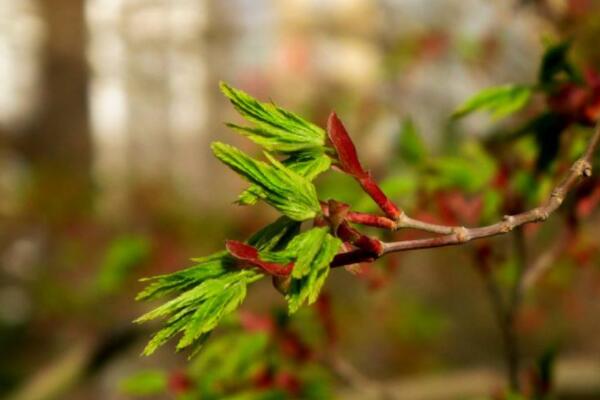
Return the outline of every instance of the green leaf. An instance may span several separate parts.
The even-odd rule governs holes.
[[[321,152],[310,152],[307,151],[303,152],[294,153],[281,163],[296,173],[311,181],[316,178],[319,174],[328,170],[331,165],[331,159],[325,154]],[[264,192],[258,185],[252,185],[239,196],[237,202],[241,205],[254,205],[260,198],[265,196]]]
[[[190,373],[201,381],[202,386],[215,386],[214,382],[226,383],[231,380],[237,383],[250,378],[256,364],[262,361],[269,342],[269,335],[264,332],[249,333],[242,330],[219,336],[209,343],[201,353],[195,358],[190,366]]]
[[[298,234],[301,224],[300,222],[292,220],[288,217],[282,216],[273,223],[270,224],[253,235],[247,242],[261,251],[276,251],[286,246],[291,239]]]
[[[404,161],[412,165],[417,165],[422,163],[425,159],[427,155],[426,147],[413,122],[411,119],[405,119],[402,124],[399,142],[399,147],[400,155]]]
[[[135,322],[140,323],[160,318],[167,318],[165,326],[152,337],[143,352],[146,356],[151,354],[159,347],[178,334],[184,333],[176,348],[180,349],[202,341],[217,325],[221,319],[235,310],[245,298],[247,285],[259,279],[263,276],[258,270],[241,270],[234,268],[234,260],[225,250],[207,257],[195,259],[196,265],[174,273],[143,279],[152,282],[137,296],[137,300],[157,299],[173,293],[179,293],[176,297],[138,318]],[[299,231],[300,223],[284,216],[251,237],[248,242],[262,251],[274,251],[285,247]]]
[[[142,291],[137,295],[136,300],[145,300],[161,298],[175,291],[184,291],[192,287],[205,280],[220,276],[228,272],[233,262],[226,251],[222,251],[207,257],[194,259],[197,264],[191,267],[170,274],[160,275],[149,278],[142,279],[142,281],[150,281],[151,283]]]
[[[144,350],[143,354],[150,355],[160,346],[177,334],[182,331],[183,335],[177,346],[178,350],[187,347],[214,329],[222,318],[236,309],[245,298],[247,285],[261,278],[262,274],[253,270],[240,270],[229,272],[221,276],[205,280],[200,284],[138,318],[135,322],[140,323],[169,316],[166,327],[162,329],[153,337]]]
[[[144,237],[130,236],[124,236],[116,239],[112,242],[106,252],[105,257],[99,269],[99,274],[96,283],[97,289],[100,293],[105,294],[113,293],[118,290],[125,280],[134,269],[145,261],[149,255],[150,251],[150,244]]]
[[[166,373],[160,370],[146,370],[144,371],[140,371],[133,375],[121,381],[120,386],[120,390],[125,394],[133,396],[146,396],[155,395],[163,393],[167,390],[168,379]]]
[[[291,282],[290,291],[287,296],[289,312],[292,313],[296,312],[300,306],[306,302],[311,305],[316,300],[329,272],[329,265],[338,251],[342,243],[340,239],[334,237],[328,233],[328,228],[314,228],[295,237],[289,244],[285,251],[286,254],[291,255],[295,258],[295,263]]]
[[[256,128],[245,127],[232,124],[227,125],[270,151],[287,152],[292,152],[309,149],[322,148],[325,144],[325,134],[324,130],[294,114],[272,104],[260,102],[241,90],[235,89],[221,81],[220,86],[222,91],[242,116],[256,124]]]
[[[495,160],[487,153],[483,147],[476,142],[465,143],[458,155],[438,157],[429,162],[429,168],[432,175],[429,179],[425,181],[429,190],[437,190],[453,188],[458,188],[471,193],[483,190],[487,187],[495,175],[497,169]]]
[[[246,179],[260,188],[262,192],[257,194],[264,200],[285,215],[294,220],[301,221],[314,218],[321,210],[314,185],[308,180],[285,166],[267,153],[264,154],[269,159],[270,164],[255,160],[236,148],[220,142],[214,142],[211,147],[216,157]]]
[[[568,81],[578,83],[582,81],[580,74],[574,65],[569,62],[568,57],[568,53],[571,46],[571,42],[561,42],[548,46],[546,49],[543,56],[538,75],[538,82],[543,87],[547,87],[557,82],[557,78],[559,78],[561,73],[565,74]]]
[[[532,93],[531,87],[518,85],[504,85],[485,89],[469,99],[453,113],[453,118],[459,118],[476,111],[487,111],[492,114],[493,118],[498,119],[509,115],[518,111],[528,104]]]

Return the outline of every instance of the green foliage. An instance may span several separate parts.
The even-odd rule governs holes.
[[[399,149],[401,158],[406,162],[412,165],[418,165],[422,163],[427,156],[427,151],[424,143],[412,120],[408,119],[403,121],[399,140]]]
[[[124,393],[131,396],[145,396],[161,394],[167,389],[167,377],[164,371],[158,370],[144,370],[126,378],[120,384],[120,390]]]
[[[538,82],[542,87],[547,88],[553,84],[561,80],[565,80],[573,82],[581,82],[580,74],[577,70],[574,65],[569,62],[568,57],[568,53],[571,46],[571,42],[561,42],[548,46],[546,49],[543,56],[538,75]]]
[[[325,145],[325,133],[323,129],[303,119],[295,114],[268,103],[261,103],[243,91],[231,87],[221,81],[221,90],[243,117],[256,124],[256,128],[243,127],[233,124],[228,125],[261,146],[270,151],[285,152],[296,152],[302,150],[319,149]]]
[[[223,384],[229,381],[234,384],[250,378],[252,373],[256,372],[256,365],[267,349],[269,338],[265,332],[251,333],[233,332],[216,337],[192,362],[189,367],[190,374],[202,379],[201,390],[209,392],[217,382]]]
[[[215,141],[211,146],[214,153],[220,160],[260,189],[254,193],[288,217],[300,221],[314,218],[320,210],[319,203],[314,185],[307,179],[291,170],[267,153],[265,155],[271,164],[265,163],[254,159],[232,146]]]
[[[256,270],[235,268],[235,260],[224,251],[203,258],[195,259],[197,264],[189,268],[170,274],[143,279],[152,283],[136,296],[138,300],[158,299],[174,293],[179,293],[179,295],[137,319],[136,322],[141,323],[160,318],[166,319],[165,326],[154,335],[144,350],[144,354],[149,355],[170,339],[181,333],[182,337],[177,345],[177,349],[181,349],[205,338],[217,325],[222,318],[234,311],[245,298],[247,285],[261,278],[262,274]],[[265,251],[276,250],[279,246],[284,247],[298,230],[300,224],[288,218],[282,217],[254,235],[248,242],[259,249]]]
[[[178,333],[183,334],[177,345],[177,349],[182,349],[203,338],[215,328],[222,317],[236,309],[245,298],[247,285],[261,278],[262,274],[252,270],[237,270],[207,280],[138,318],[136,322],[140,323],[169,316],[166,322],[166,326],[154,335],[144,350],[144,355],[150,355],[159,347]]]
[[[311,305],[316,300],[329,272],[329,265],[342,244],[341,240],[330,235],[327,228],[313,228],[313,229],[295,237],[290,243],[286,251],[294,254],[296,260],[292,275],[292,279],[289,292],[286,297],[287,299],[290,313],[296,312],[300,306],[306,302]]]
[[[106,252],[105,257],[99,268],[99,274],[96,282],[97,290],[104,294],[113,293],[119,289],[124,280],[128,277],[132,270],[145,261],[149,255],[150,251],[150,244],[144,237],[130,236],[123,236],[115,239],[110,245]]]
[[[527,86],[519,85],[503,85],[501,86],[487,88],[470,98],[453,113],[453,118],[459,118],[476,111],[486,111],[490,113],[494,119],[505,117],[518,111],[528,104],[532,93],[532,88]]]
[[[331,159],[323,153],[315,151],[306,151],[302,152],[293,153],[281,163],[292,171],[310,181],[314,179],[320,174],[330,168],[331,164]],[[253,205],[261,198],[266,196],[264,190],[258,185],[252,185],[239,196],[237,202],[241,205]]]
[[[288,324],[288,319],[279,317],[280,310],[276,310],[272,316],[246,315],[250,319],[254,318],[266,325],[250,327],[246,319],[230,318],[225,329],[204,346],[202,352],[189,362],[184,371],[176,371],[177,376],[186,381],[185,390],[177,392],[177,398],[186,399],[246,399],[250,400],[302,398],[308,400],[327,399],[332,398],[330,375],[315,360],[300,358],[286,350],[282,345],[291,337],[300,346],[312,349],[323,344],[324,333],[319,331],[320,324],[314,312],[300,314],[305,318],[302,325],[293,326]],[[159,370],[151,370],[136,374],[123,381],[120,386],[121,391],[132,396],[147,396],[164,398],[176,389],[167,384],[169,373]],[[305,336],[309,333],[316,336],[314,343],[308,343]],[[286,387],[286,376],[295,382]]]
[[[430,179],[426,182],[430,190],[436,190],[452,188],[458,188],[471,193],[485,189],[493,178],[496,172],[496,165],[495,161],[482,147],[475,143],[469,143],[460,149],[460,154],[456,155],[439,157],[430,161],[429,166],[429,170],[431,174]]]

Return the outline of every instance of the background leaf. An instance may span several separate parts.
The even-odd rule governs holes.
[[[532,93],[532,89],[528,86],[514,85],[502,85],[504,86],[491,87],[483,90],[469,99],[454,112],[453,117],[459,118],[476,111],[487,111],[491,113],[493,118],[502,118],[522,109],[528,103]]]

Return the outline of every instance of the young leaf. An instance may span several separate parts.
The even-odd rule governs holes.
[[[281,163],[296,173],[311,181],[316,178],[319,174],[328,170],[331,164],[331,159],[325,154],[321,152],[311,152],[305,151],[301,152],[293,153]],[[237,202],[241,205],[254,205],[259,199],[265,195],[263,190],[258,185],[252,185],[242,193],[238,198]]]
[[[301,223],[284,216],[282,216],[274,222],[268,225],[253,235],[247,242],[250,245],[255,247],[261,251],[276,251],[285,247],[293,237],[299,233]]]
[[[250,245],[237,241],[229,240],[226,244],[228,252],[235,258],[256,267],[260,268],[270,275],[285,277],[290,274],[294,266],[293,262],[286,262],[285,265],[281,263],[267,261],[261,258],[257,249]]]
[[[341,170],[355,178],[359,183],[365,192],[375,201],[382,211],[384,211],[389,218],[394,219],[398,218],[402,211],[389,199],[373,179],[370,173],[363,168],[359,160],[355,146],[343,124],[335,113],[331,113],[328,120],[327,130],[328,136],[337,154],[338,163]]]
[[[328,233],[328,228],[314,228],[309,231],[297,236],[291,241],[286,250],[287,254],[293,254],[296,259],[294,268],[292,274],[292,279],[289,292],[286,297],[288,301],[288,306],[290,313],[296,312],[300,306],[306,302],[311,305],[316,300],[328,274],[329,270],[329,265],[338,251],[342,243],[340,239],[334,237]]]
[[[317,198],[315,187],[310,181],[286,167],[267,153],[264,154],[270,160],[270,165],[252,158],[234,147],[216,141],[211,145],[214,154],[224,163],[252,183],[259,187],[262,192],[257,194],[268,203],[290,218],[299,221],[313,219],[321,209]]]
[[[259,279],[263,276],[259,271],[234,269],[235,260],[225,251],[202,258],[196,259],[197,265],[184,270],[147,279],[152,283],[138,295],[138,299],[151,299],[160,298],[172,293],[179,293],[178,296],[135,320],[139,323],[159,318],[168,318],[164,327],[155,334],[144,349],[144,355],[152,354],[157,348],[176,335],[183,332],[183,336],[177,348],[183,348],[200,341],[208,336],[222,318],[238,307],[245,297],[247,285]],[[271,251],[285,247],[298,231],[300,223],[286,217],[282,217],[254,235],[248,242],[262,251]]]
[[[453,113],[453,118],[459,118],[476,111],[487,111],[491,113],[493,118],[498,119],[509,115],[518,111],[528,104],[533,90],[530,87],[518,85],[504,85],[488,88],[483,90],[468,100]]]
[[[368,174],[363,168],[359,160],[355,146],[341,121],[335,113],[331,113],[328,120],[327,127],[328,136],[336,151],[341,169],[348,174],[356,178],[361,178],[367,176]]]
[[[262,277],[261,273],[251,270],[230,271],[217,277],[206,280],[193,288],[184,292],[175,298],[138,318],[135,322],[140,323],[164,317],[171,316],[167,321],[166,326],[155,334],[144,350],[143,354],[150,355],[160,346],[177,334],[181,332],[184,334],[177,345],[177,349],[185,348],[212,331],[223,317],[238,307],[245,297],[246,293],[246,286]]]
[[[222,82],[220,86],[222,91],[242,116],[256,124],[257,128],[244,127],[232,124],[227,125],[270,151],[287,152],[292,152],[309,149],[322,148],[325,144],[325,133],[322,129],[294,114],[268,103],[261,103],[243,91],[235,89]]]

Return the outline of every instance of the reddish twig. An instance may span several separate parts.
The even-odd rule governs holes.
[[[252,266],[260,268],[267,274],[278,277],[286,277],[290,275],[294,266],[293,261],[285,265],[272,262],[268,262],[260,259],[260,255],[257,249],[250,245],[238,241],[228,240],[226,244],[227,251],[237,260]]]
[[[349,135],[344,126],[335,113],[331,113],[328,120],[327,127],[328,136],[337,153],[338,165],[342,171],[350,175],[356,179],[364,190],[390,219],[395,220],[401,215],[401,211],[385,194],[373,179],[371,173],[363,168],[360,162],[354,145]]]
[[[502,221],[486,226],[470,228],[459,226],[445,226],[425,223],[411,219],[410,226],[428,231],[451,232],[441,236],[429,238],[386,243],[382,241],[383,249],[381,256],[391,253],[411,250],[431,248],[462,244],[473,240],[490,237],[507,233],[525,224],[545,221],[562,203],[565,197],[578,183],[582,179],[590,177],[592,173],[592,158],[600,143],[600,125],[598,123],[586,150],[582,157],[575,161],[567,174],[554,189],[548,199],[540,206],[518,214],[505,216]],[[374,258],[360,249],[336,255],[330,266],[335,267],[346,265],[348,263],[364,262]]]

